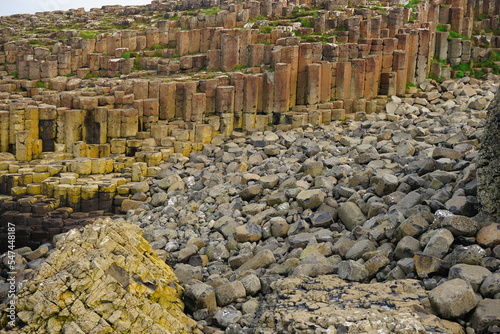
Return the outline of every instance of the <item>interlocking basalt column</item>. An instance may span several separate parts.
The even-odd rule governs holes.
[[[24,103],[11,103],[9,106],[10,111],[9,116],[10,116],[9,121],[9,145],[15,145],[16,141],[16,132],[25,130],[25,110],[28,104]]]
[[[229,136],[233,130],[234,114],[234,93],[235,89],[234,86],[220,86],[216,88],[216,114],[220,116],[221,126],[220,133],[226,136]]]
[[[351,62],[338,62],[337,65],[336,98],[341,100],[350,98],[350,84],[352,75],[351,70]]]
[[[64,133],[60,142],[65,144],[67,149],[72,149],[74,142],[78,141],[82,139],[82,127],[84,119],[84,112],[81,110],[70,110],[72,109],[63,111]]]
[[[56,107],[52,105],[42,104],[39,107],[39,136],[42,141],[42,151],[54,151],[54,146],[57,135],[57,122],[56,124],[57,112]]]
[[[370,55],[365,60],[365,74],[364,93],[364,97],[369,98],[375,98],[378,94],[378,89],[380,82],[381,65],[382,61],[381,62],[382,56],[380,55]]]
[[[121,135],[122,109],[112,109],[108,111],[107,130],[107,134],[108,138],[117,138],[121,137]]]
[[[351,61],[352,65],[351,72],[352,74],[350,82],[350,95],[349,95],[351,99],[358,99],[363,97],[364,88],[365,74],[365,59],[354,59]]]
[[[190,35],[189,31],[179,31],[177,35],[177,46],[176,53],[181,56],[187,55],[189,53]]]
[[[332,70],[332,64],[329,62],[323,61],[319,63],[321,63],[321,67],[320,71],[321,73],[320,77],[321,81],[320,87],[319,98],[320,102],[325,102],[330,101],[331,97],[330,92],[331,94]]]
[[[167,82],[163,83],[160,83],[159,90],[159,119],[164,120],[171,120],[175,118],[176,110],[176,105],[175,101],[176,93],[176,86],[177,86],[175,82]]]
[[[255,116],[257,112],[258,105],[261,98],[262,90],[262,81],[260,77],[255,75],[245,75],[244,87],[243,94],[244,92],[243,101],[243,129],[250,129],[255,127]]]
[[[436,36],[435,51],[436,58],[439,60],[447,60],[448,56],[448,37],[449,33],[447,32],[435,32]]]
[[[393,65],[393,69],[396,73],[396,85],[395,89],[396,95],[401,96],[405,94],[406,90],[406,84],[407,80],[406,75],[407,74],[406,67],[406,60],[407,56],[406,51],[400,50],[395,50],[394,52]]]
[[[216,88],[218,84],[218,80],[216,79],[208,79],[200,82],[199,88],[201,92],[205,93],[206,97],[206,111],[207,115],[212,115],[215,113],[216,109]]]
[[[242,128],[242,115],[243,111],[244,79],[245,75],[240,72],[235,72],[230,75],[230,85],[235,86],[234,101],[235,125],[236,128]]]
[[[297,98],[298,70],[298,65],[299,61],[298,57],[299,53],[299,45],[293,45],[291,46],[283,47],[281,51],[281,62],[290,64],[289,87],[289,93],[290,93],[288,109],[289,109],[296,105]]]
[[[135,99],[139,100],[140,99],[147,99],[149,96],[149,84],[147,80],[137,80],[133,82],[133,92]]]
[[[228,33],[223,33],[221,36],[221,70],[226,72],[234,69],[238,65],[239,55],[239,40],[238,36],[231,35]]]
[[[119,109],[118,111],[119,115],[117,119],[119,126],[119,135],[114,137],[136,137],[139,127],[139,114],[138,110],[134,109],[125,109],[123,110]],[[109,133],[109,126],[108,131]],[[108,123],[109,125],[109,120]]]
[[[418,34],[418,30],[411,30],[410,33],[409,44],[408,48],[409,52],[407,62],[407,81],[415,85],[417,82],[416,75],[415,77],[417,62],[417,54],[416,50],[418,50],[419,43]]]
[[[461,34],[463,33],[464,15],[464,8],[458,7],[454,7],[450,8],[450,14],[451,30],[452,30]]]
[[[264,44],[252,44],[248,46],[248,66],[252,67],[259,66],[263,63],[264,59]]]
[[[321,83],[322,85],[321,78],[321,64],[313,63],[315,64],[308,64],[306,68],[307,73],[306,90],[306,104],[312,105],[317,103],[320,101]]]
[[[384,95],[391,96],[396,94],[395,85],[395,81],[396,73],[394,72],[383,72],[381,74],[380,89],[380,93]]]
[[[17,161],[31,161],[33,153],[33,144],[32,146],[33,139],[31,131],[17,131],[15,134],[16,141],[15,144],[15,155]]]
[[[9,128],[9,111],[2,110],[1,112],[0,110],[0,152],[7,152],[9,149],[9,133],[10,135]]]
[[[418,84],[427,78],[428,69],[429,63],[430,65],[431,58],[429,58],[430,54],[431,46],[431,32],[427,29],[418,29],[419,37],[419,44],[417,58],[416,77]]]

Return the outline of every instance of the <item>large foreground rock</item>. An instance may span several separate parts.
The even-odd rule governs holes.
[[[183,313],[182,289],[171,268],[159,259],[143,236],[140,228],[125,222],[107,219],[98,221],[80,230],[74,229],[67,233],[57,244],[57,248],[35,272],[19,295],[17,306],[18,318],[24,325],[17,323],[18,328],[11,331],[21,333],[131,333],[190,333],[197,332],[196,323]],[[1,321],[4,328],[7,320],[3,312]]]
[[[384,283],[374,283],[368,284],[348,283],[333,275],[326,275],[314,278],[304,277],[287,278],[279,280],[272,285],[273,293],[269,293],[266,297],[267,304],[261,305],[265,311],[258,321],[256,333],[304,333],[305,327],[312,333],[425,333],[431,332],[454,333],[464,333],[460,325],[441,319],[426,311],[421,302],[425,298],[426,293],[417,280],[403,280]]]
[[[429,299],[433,308],[441,317],[449,319],[461,317],[474,308],[478,302],[477,298],[471,285],[467,281],[457,278],[448,281],[440,285],[431,291],[429,293]]]
[[[500,214],[500,155],[497,153],[500,152],[500,91],[498,91],[494,99],[490,104],[485,128],[479,153],[479,160],[477,166],[478,194],[478,199],[485,209],[492,214]]]

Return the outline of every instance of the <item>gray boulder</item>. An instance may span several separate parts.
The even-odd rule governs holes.
[[[484,133],[481,139],[481,147],[479,153],[479,159],[477,163],[478,197],[479,201],[485,210],[492,214],[496,214],[500,213],[500,155],[497,153],[500,152],[500,91],[498,91],[494,99],[490,104]]]
[[[471,285],[467,281],[457,278],[445,282],[429,292],[429,299],[432,307],[441,318],[450,319],[461,317],[473,309],[478,303],[477,298]]]

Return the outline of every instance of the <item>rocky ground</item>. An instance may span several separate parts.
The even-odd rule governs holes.
[[[128,212],[126,220],[140,226],[153,249],[174,271],[185,291],[186,312],[194,318],[204,333],[355,333],[366,332],[389,333],[483,333],[500,331],[500,220],[481,212],[477,199],[476,163],[488,105],[498,90],[499,79],[493,76],[483,82],[475,79],[447,80],[440,84],[425,83],[409,98],[392,97],[383,114],[357,114],[349,120],[315,128],[309,126],[286,132],[233,133],[232,138],[217,137],[201,151],[183,159],[176,157],[164,164],[157,178],[149,182],[146,203]],[[45,244],[41,250],[18,254],[19,269],[39,267],[50,250]],[[5,282],[0,288],[4,300],[7,287]]]

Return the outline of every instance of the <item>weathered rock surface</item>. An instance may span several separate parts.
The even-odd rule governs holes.
[[[56,248],[42,265],[34,271],[19,296],[17,304],[17,313],[20,321],[15,331],[22,333],[62,332],[71,333],[123,333],[128,332],[169,333],[192,333],[197,331],[195,322],[184,314],[182,296],[183,290],[173,272],[156,254],[142,235],[140,228],[125,222],[107,219],[97,221],[81,230],[73,229],[58,242]],[[2,313],[2,325],[6,324],[6,318]]]
[[[481,139],[481,147],[479,153],[479,159],[477,165],[478,198],[484,208],[492,214],[500,214],[500,155],[498,154],[500,151],[500,91],[498,91],[489,106],[486,122],[485,130]]]
[[[471,285],[466,280],[455,278],[444,283],[429,292],[429,300],[434,310],[442,317],[448,319],[458,318],[459,317],[474,309],[478,302],[477,298]]]
[[[329,332],[360,333],[364,332],[391,333],[426,333],[430,331],[440,331],[444,333],[464,333],[463,329],[455,323],[440,319],[424,308],[422,301],[426,296],[425,290],[414,280],[407,280],[382,283],[362,284],[348,283],[334,276],[320,276],[316,278],[287,278],[279,280],[272,284],[272,292],[266,296],[266,308],[258,320],[256,333],[301,333],[306,329],[318,332]]]

